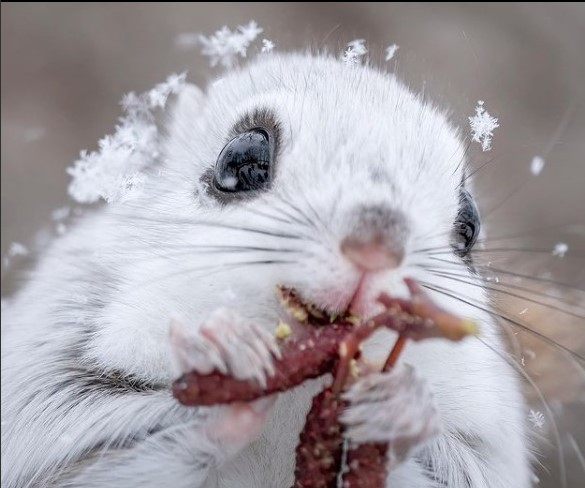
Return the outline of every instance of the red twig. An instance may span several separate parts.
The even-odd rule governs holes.
[[[241,380],[216,371],[205,375],[194,372],[184,373],[173,385],[173,394],[183,405],[197,405],[204,406],[231,403],[237,401],[252,401],[276,392],[284,391],[298,385],[307,379],[315,378],[333,370],[338,353],[340,343],[355,326],[347,322],[318,328],[311,329],[303,339],[291,338],[286,339],[281,348],[281,357],[274,360],[275,374],[267,378],[267,385],[264,387],[254,380]]]
[[[240,380],[218,372],[202,375],[194,372],[186,373],[173,384],[173,394],[184,405],[211,405],[252,400],[297,386],[305,380],[334,371],[334,381],[331,388],[326,388],[314,398],[296,451],[295,488],[334,488],[340,471],[343,436],[339,416],[346,403],[340,399],[340,394],[346,386],[352,360],[359,355],[360,344],[381,326],[398,332],[398,337],[383,367],[385,372],[395,365],[409,338],[416,341],[428,338],[441,337],[456,341],[476,331],[474,322],[459,318],[437,306],[417,283],[410,279],[404,279],[411,293],[411,300],[392,298],[384,294],[378,300],[387,308],[384,312],[358,326],[351,325],[347,313],[336,319],[336,323],[329,323],[332,319],[312,305],[304,303],[294,290],[280,287],[278,291],[281,302],[295,320],[313,326],[302,339],[290,337],[282,343],[280,358],[274,360],[276,373],[268,378],[265,388],[253,380]],[[348,449],[346,470],[343,475],[344,488],[382,488],[385,484],[388,443],[369,443]]]
[[[404,334],[399,334],[399,335],[381,371],[387,371],[393,367],[396,363],[399,356],[403,350],[406,344],[407,336]]]
[[[333,392],[330,388],[326,388],[314,398],[296,449],[295,482],[293,488],[335,488],[337,484],[337,477],[341,467],[343,442],[342,427],[338,420],[339,415],[344,405],[337,394]]]

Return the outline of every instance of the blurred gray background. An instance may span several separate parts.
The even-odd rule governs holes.
[[[467,115],[472,115],[477,99],[485,100],[489,111],[500,118],[491,153],[481,153],[475,144],[469,155],[475,168],[494,158],[475,178],[481,207],[494,236],[519,235],[520,242],[548,250],[559,240],[570,245],[568,259],[551,261],[525,255],[515,256],[516,269],[525,273],[546,270],[562,281],[584,289],[585,224],[585,4],[382,3],[342,3],[313,3],[81,4],[1,3],[1,181],[2,256],[12,241],[32,243],[38,229],[49,224],[52,210],[68,203],[66,167],[74,161],[82,148],[94,149],[98,138],[111,131],[120,112],[117,102],[124,92],[146,90],[173,72],[189,69],[189,79],[203,86],[214,72],[196,50],[178,49],[174,40],[183,31],[210,34],[223,25],[234,26],[255,19],[266,31],[261,35],[275,41],[278,49],[326,48],[339,53],[347,42],[357,37],[366,38],[372,59],[381,60],[384,47],[395,42],[401,47],[389,67],[417,91],[425,90],[428,96],[451,110],[455,121],[467,128]],[[582,420],[585,416],[582,400],[584,381],[577,384],[579,402],[569,403],[559,422],[584,446]],[[569,486],[581,486],[585,473],[579,466],[569,440],[565,447],[570,466]],[[561,487],[553,455],[543,460],[551,474],[540,469],[541,486]],[[547,163],[541,176],[532,177],[528,166],[535,155],[545,156]],[[585,337],[584,320],[569,323],[569,335],[577,333],[579,342]],[[559,383],[560,374],[553,374],[553,382]]]

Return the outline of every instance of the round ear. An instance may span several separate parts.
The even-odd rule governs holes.
[[[197,154],[196,141],[206,99],[205,93],[196,85],[189,83],[184,83],[171,101],[165,115],[165,125],[163,144],[161,148],[168,163],[183,166],[187,163],[192,164],[197,159],[193,156]]]
[[[192,120],[197,117],[199,113],[204,100],[204,93],[200,88],[193,84],[189,83],[185,83],[177,95],[171,110],[171,124],[174,125],[184,126],[187,121]]]
[[[193,131],[196,130],[196,122],[201,116],[203,107],[205,100],[205,94],[200,88],[193,84],[189,83],[184,83],[172,101],[166,116],[165,130],[166,136],[166,151],[171,158],[180,160],[182,156],[187,156],[192,149]]]

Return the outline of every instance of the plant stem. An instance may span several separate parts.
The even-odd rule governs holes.
[[[396,363],[398,358],[402,351],[406,343],[407,337],[405,334],[399,334],[399,335],[383,367],[382,371],[387,371],[393,367]]]

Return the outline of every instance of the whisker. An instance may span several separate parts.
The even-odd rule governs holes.
[[[183,275],[201,271],[206,271],[205,277],[224,271],[232,270],[239,267],[251,266],[258,265],[256,266],[279,264],[293,264],[298,265],[299,261],[283,260],[256,260],[254,261],[249,261],[230,263],[225,263],[192,267],[179,270],[171,273],[161,274],[153,277],[148,280],[142,282],[131,290],[134,292],[159,280],[168,280]]]
[[[339,207],[338,205],[331,205],[329,214],[328,219],[329,222],[333,222],[334,220],[337,216],[337,214]],[[335,194],[333,201],[337,202],[341,201],[343,193],[343,189],[341,186],[337,186]]]
[[[285,214],[285,217],[289,217],[289,218],[284,218],[281,216],[273,214],[272,213],[263,211],[259,209],[255,208],[252,212],[256,215],[259,215],[267,218],[268,219],[286,224],[290,224],[294,223],[292,219],[289,216]],[[301,223],[299,222],[297,221],[297,223]]]
[[[287,217],[292,221],[303,227],[307,227],[309,226],[318,231],[318,229],[314,222],[306,217],[297,207],[288,200],[277,194],[278,199],[284,206],[284,208],[279,206],[277,210]],[[293,211],[297,215],[292,215],[286,211],[287,208]]]
[[[492,157],[485,162],[477,168],[475,169],[469,174],[465,176],[460,185],[462,187],[465,183],[467,181],[482,170],[487,166],[493,162],[496,161],[496,157]]]
[[[580,102],[582,102],[582,98],[573,101],[572,103],[568,105],[560,120],[558,125],[554,133],[546,147],[542,155],[545,159],[549,156],[552,151],[554,147],[560,140],[567,128],[573,117],[576,110],[579,106]]]
[[[329,254],[334,254],[334,245],[332,244],[336,242],[335,236],[333,236],[329,227],[321,218],[316,211],[311,205],[305,196],[304,199],[308,206],[312,211],[315,216],[320,222],[322,227],[319,227],[316,222],[312,219],[301,209],[293,203],[281,196],[280,195],[281,200],[292,208],[293,208],[301,215],[309,221],[315,230],[318,232],[323,240],[324,234],[330,239],[330,245],[325,245],[323,249],[326,249]]]
[[[585,289],[576,287],[559,281],[534,276],[510,271],[499,268],[496,268],[491,266],[474,264],[474,268],[483,270],[484,271],[491,271],[497,274],[509,275],[513,277],[522,278],[528,280],[545,283],[577,291],[585,292]],[[435,257],[429,257],[431,260],[449,264],[455,264],[455,262]]]
[[[198,223],[197,225],[230,229],[247,232],[275,237],[280,238],[296,240],[303,240],[300,236],[293,234],[281,232],[277,232],[269,230],[252,227],[244,226],[233,225],[218,223],[205,222],[203,223]]]
[[[470,301],[453,294],[447,289],[438,285],[434,285],[420,281],[420,284],[424,287],[447,296],[487,313],[492,316],[497,317],[536,337],[555,348],[567,354],[573,363],[585,377],[585,370],[575,359],[585,363],[585,357],[580,354],[557,342],[540,332],[532,329],[526,325],[504,314],[501,310],[495,311],[478,305]]]
[[[485,244],[483,243],[505,240],[518,239],[541,232],[556,229],[568,228],[570,229],[574,228],[576,224],[557,224],[555,225],[544,226],[526,230],[520,233],[501,235],[489,235],[483,238],[477,239],[476,244]],[[417,237],[417,240],[424,240],[430,238],[435,238],[445,236],[450,234],[453,232],[453,228],[448,229],[450,230],[433,233],[434,231],[428,233]],[[413,252],[418,253],[437,250],[446,250],[453,249],[451,245],[447,243],[447,245],[432,247],[415,249]],[[585,226],[583,228],[585,231]]]
[[[514,188],[512,192],[511,192],[503,198],[498,199],[498,203],[492,208],[483,214],[483,218],[486,222],[513,197],[521,191],[525,186],[532,181],[528,179],[525,179],[518,185]]]
[[[160,258],[170,260],[180,257],[187,256],[191,256],[195,257],[199,254],[220,254],[224,255],[250,253],[259,253],[257,252],[272,254],[276,253],[301,256],[305,255],[309,256],[315,254],[301,247],[296,248],[288,247],[268,247],[249,245],[231,245],[209,243],[203,244],[199,244],[186,242],[177,244],[172,242],[168,243],[162,241],[153,246],[153,242],[146,239],[137,239],[142,241],[142,247],[138,246],[134,246],[131,251],[126,252],[117,250],[114,254],[119,256],[123,256],[127,255],[129,260],[135,262],[139,262],[156,258]],[[137,257],[135,251],[137,248],[146,253],[144,256]]]
[[[495,348],[478,336],[475,336],[475,338],[517,371],[532,387],[538,396],[552,423],[553,429],[553,433],[557,447],[559,458],[559,465],[561,481],[563,487],[566,487],[567,482],[566,465],[563,446],[558,425],[555,419],[554,413],[544,395],[536,383],[524,369],[518,365],[517,361],[507,355],[502,354]]]
[[[519,248],[509,248],[501,247],[503,248],[479,249],[474,249],[472,252],[473,255],[478,254],[483,254],[499,252],[518,252],[535,253],[539,253],[550,254],[552,257],[552,249]],[[426,253],[427,255],[432,256],[437,255],[452,254],[453,250],[448,251],[435,251]],[[572,253],[565,255],[564,259],[570,257],[581,260],[585,258],[583,255],[572,252]]]
[[[211,247],[207,248],[200,246],[195,246],[192,250],[187,245],[186,248],[182,251],[174,249],[162,254],[157,252],[156,256],[163,258],[170,259],[187,256],[191,256],[203,254],[220,254],[224,255],[229,254],[239,254],[260,252],[265,253],[290,254],[296,254],[301,255],[305,254],[304,251],[291,249],[272,249],[257,247],[249,247],[245,248],[231,247],[227,246],[216,248]],[[132,253],[127,254],[131,257]]]
[[[453,232],[454,228],[451,224],[448,229],[437,232],[433,229],[426,233],[421,235],[417,236],[417,241],[425,241],[428,239],[436,238],[446,236],[450,236]],[[419,248],[412,251],[415,254],[423,252],[427,250],[443,249],[452,248],[451,244],[444,246],[439,246],[431,248]]]
[[[287,197],[283,195],[277,195],[278,199],[292,210],[298,215],[306,222],[310,223],[315,230],[320,230],[314,220],[309,217],[302,209]]]
[[[331,235],[328,224],[324,221],[313,205],[310,199],[306,197],[307,196],[303,193],[299,194],[303,199],[309,209],[315,217],[317,221],[321,224],[322,228],[322,230],[326,231],[328,235]]]
[[[166,220],[153,217],[133,216],[135,215],[126,217],[127,222],[132,224],[137,220],[149,222],[153,222],[164,225],[177,224],[182,224],[190,226],[196,226],[222,228],[239,231],[254,233],[279,238],[298,240],[303,238],[294,234],[282,232],[278,232],[268,229],[256,227],[230,224],[226,223],[185,219],[170,218]]]
[[[548,303],[543,303],[538,300],[493,287],[460,278],[461,275],[457,275],[440,272],[434,272],[429,268],[425,268],[431,273],[449,280],[488,290],[508,296],[521,299],[559,312],[577,318],[585,320],[585,316],[580,315],[570,311]],[[544,293],[530,290],[525,288],[500,283],[499,286],[505,286],[513,288],[518,288],[521,290],[530,292],[550,299],[551,298],[556,299],[567,305],[574,306],[569,303],[563,301],[559,298],[552,297]],[[581,310],[580,308],[575,306],[576,309]]]
[[[577,100],[567,107],[559,124],[556,130],[544,151],[543,156],[544,158],[548,157],[554,146],[560,139],[567,128],[578,105]],[[514,191],[504,198],[499,200],[497,205],[485,214],[484,219],[489,219],[498,210],[502,208],[505,203],[527,185],[532,181],[529,179],[525,179],[522,183],[515,188]]]
[[[541,283],[546,283],[560,287],[566,288],[571,290],[585,292],[585,288],[580,288],[558,281],[540,277],[533,276],[515,272],[510,271],[499,268],[491,267],[483,265],[475,266],[483,270],[490,270],[497,274],[507,275],[528,280],[535,281]]]
[[[274,249],[252,248],[253,247],[247,249],[229,250],[199,250],[195,253],[189,249],[181,251],[172,250],[169,252],[160,252],[149,249],[150,255],[140,258],[136,258],[132,252],[127,253],[129,259],[136,263],[152,259],[153,257],[164,259],[171,262],[176,259],[188,256],[193,256],[199,254],[205,254],[212,255],[216,254],[221,256],[238,255],[249,253],[254,253],[259,252],[279,255],[284,253],[290,256],[298,256],[295,262],[298,263],[301,256],[313,257],[317,256],[314,252],[308,251],[289,249]],[[216,265],[221,267],[221,264]]]
[[[456,174],[464,163],[465,163],[466,159],[467,156],[472,143],[472,139],[469,137],[465,137],[467,138],[467,142],[462,156],[454,171],[452,172],[452,176]],[[459,186],[463,186],[464,182],[466,181],[467,177],[465,177],[462,181]],[[455,153],[450,157],[450,161],[456,153]]]
[[[574,438],[571,434],[568,434],[567,437],[571,446],[572,447],[581,466],[585,474],[585,459],[583,455],[583,453],[578,444]]]
[[[295,253],[304,253],[304,250],[300,249],[282,248],[273,248],[257,246],[218,245],[212,244],[193,244],[185,243],[187,244],[175,245],[166,249],[170,251],[180,250],[184,251],[197,250],[198,253],[204,253],[208,252],[212,253],[219,252],[270,252]]]

